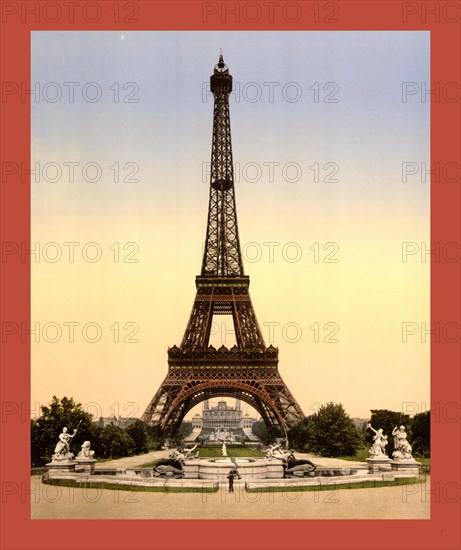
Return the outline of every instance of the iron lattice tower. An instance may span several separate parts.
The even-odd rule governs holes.
[[[286,436],[287,431],[305,416],[278,372],[278,349],[272,346],[266,347],[253,307],[249,292],[249,277],[244,274],[236,213],[229,105],[229,95],[232,90],[232,78],[221,54],[210,81],[214,102],[209,208],[205,246],[201,272],[196,278],[196,296],[181,345],[168,348],[168,373],[143,415],[142,420],[161,426],[169,438],[176,433],[182,420],[189,410],[202,401],[219,396],[235,397],[248,403],[260,413],[268,428],[275,437]],[[237,345],[229,349],[222,345],[218,350],[209,345],[213,315],[232,315]]]

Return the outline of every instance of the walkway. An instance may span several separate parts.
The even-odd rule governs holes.
[[[36,519],[242,519],[430,519],[430,479],[421,484],[376,488],[377,489],[330,490],[306,492],[246,493],[241,483],[236,484],[235,493],[229,493],[226,486],[222,484],[217,494],[136,492],[65,487],[43,485],[39,476],[33,476],[31,482],[31,518]]]
[[[368,489],[340,490],[336,489],[306,492],[246,493],[243,482],[236,482],[234,494],[229,493],[226,484],[221,484],[218,492],[213,494],[136,492],[51,486],[42,484],[40,476],[33,476],[30,488],[43,498],[32,498],[31,507],[32,518],[39,519],[86,519],[267,519],[430,519],[430,479],[420,484]],[[106,467],[119,469],[132,468],[169,455],[173,450],[163,450],[99,463],[97,467],[102,468]],[[326,458],[304,453],[295,453],[296,458],[307,458],[321,467],[348,468],[365,463],[345,461],[333,458]]]

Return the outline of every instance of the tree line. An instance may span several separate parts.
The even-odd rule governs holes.
[[[161,449],[164,444],[164,437],[160,428],[136,419],[124,429],[114,424],[102,426],[72,398],[53,396],[51,403],[41,407],[41,416],[31,420],[31,458],[33,467],[43,466],[50,461],[62,427],[66,426],[71,434],[75,428],[79,426],[71,445],[72,453],[77,454],[83,442],[89,440],[97,458],[117,458]],[[354,456],[360,448],[372,446],[372,432],[366,428],[366,423],[360,427],[356,426],[341,404],[329,403],[320,407],[316,413],[306,417],[288,432],[289,444],[291,448],[300,452],[307,452],[328,457]],[[403,413],[382,409],[371,410],[371,423],[375,429],[381,428],[389,437],[387,455],[392,458],[393,446],[392,429],[396,426],[404,425],[415,456],[430,457],[430,411],[418,414],[412,418]],[[266,445],[272,441],[264,422],[255,422],[251,431]],[[191,423],[182,423],[179,431],[173,444],[177,444],[192,431]]]
[[[125,429],[113,424],[109,424],[104,427],[94,420],[93,416],[84,410],[81,404],[76,402],[71,398],[64,397],[60,399],[53,395],[51,403],[41,407],[41,416],[31,420],[31,461],[33,467],[40,467],[50,461],[60,433],[65,425],[71,434],[78,425],[77,432],[71,443],[71,450],[76,455],[80,449],[83,442],[89,440],[97,458],[118,458],[160,449],[164,443],[164,439],[161,429],[156,426],[152,426],[138,419],[129,424]]]
[[[318,412],[305,418],[288,432],[288,436],[291,447],[299,451],[312,453],[328,457],[354,456],[360,448],[370,447],[373,441],[373,433],[367,429],[366,422],[357,428],[350,416],[346,413],[342,404],[329,403],[320,407]],[[386,451],[390,459],[394,450],[394,442],[391,436],[394,427],[404,425],[413,449],[413,455],[424,457],[430,457],[430,411],[418,414],[411,418],[406,414],[385,409],[371,410],[371,425],[376,429],[382,428],[384,433],[389,436],[388,445]]]

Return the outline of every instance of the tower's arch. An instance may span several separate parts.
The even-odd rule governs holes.
[[[287,427],[283,418],[277,409],[273,405],[272,401],[263,389],[253,387],[245,383],[235,382],[225,385],[218,381],[209,381],[190,388],[185,391],[180,393],[169,408],[169,412],[165,415],[161,426],[169,437],[174,436],[178,430],[181,422],[190,410],[203,401],[210,400],[220,397],[228,397],[238,399],[246,403],[255,409],[260,415],[271,433],[273,437],[287,437]]]

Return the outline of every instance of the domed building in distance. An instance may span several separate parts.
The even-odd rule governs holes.
[[[229,406],[225,400],[220,400],[214,406],[208,401],[204,401],[202,407],[202,414],[196,413],[191,420],[193,431],[192,435],[195,440],[199,435],[211,442],[216,441],[226,441],[231,442],[237,440],[238,436],[252,440],[258,439],[252,433],[252,427],[254,422],[258,421],[258,418],[253,417],[247,412],[243,414],[240,400],[236,400],[235,407]],[[187,439],[192,441],[192,438]]]

